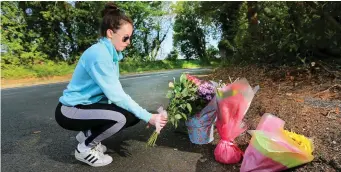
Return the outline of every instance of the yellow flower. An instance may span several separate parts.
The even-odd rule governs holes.
[[[303,149],[310,154],[312,154],[313,150],[313,145],[311,140],[307,138],[303,135],[297,134],[295,132],[291,132],[286,130],[284,130],[284,134],[289,137],[295,142],[299,145],[299,147]]]
[[[223,91],[222,91],[219,89],[217,89],[217,94],[219,98],[223,97]]]
[[[232,96],[236,96],[234,95],[238,94],[238,90],[232,90]]]

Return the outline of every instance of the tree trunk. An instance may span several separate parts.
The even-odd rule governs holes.
[[[260,38],[258,34],[259,34],[258,31],[258,13],[257,2],[255,1],[248,1],[247,4],[248,10],[247,15],[249,23],[249,31],[253,39],[257,39]]]

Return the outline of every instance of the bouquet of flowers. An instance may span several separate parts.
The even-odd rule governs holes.
[[[244,117],[247,111],[254,96],[255,92],[248,83],[246,79],[242,79],[235,82],[219,89],[218,89],[217,93],[218,111],[218,116],[216,124],[218,132],[221,138],[217,146],[214,151],[216,161],[227,164],[238,163],[242,157],[243,153],[234,143],[234,139],[247,129],[246,128],[242,120]]]
[[[240,172],[253,171],[281,171],[304,164],[304,163],[311,162],[314,158],[312,154],[313,150],[313,144],[311,140],[301,135],[283,129],[285,122],[279,118],[276,117],[270,114],[264,114],[256,130],[248,131],[252,136],[250,143],[245,152],[245,155],[241,167]]]
[[[180,120],[188,120],[188,118],[192,117],[197,114],[201,111],[207,106],[210,101],[212,101],[215,95],[215,87],[210,83],[206,81],[202,81],[195,77],[191,75],[187,74],[182,74],[178,83],[174,78],[174,81],[169,83],[169,89],[167,96],[170,100],[167,110],[168,114],[168,120],[172,123],[175,128],[177,127]]]

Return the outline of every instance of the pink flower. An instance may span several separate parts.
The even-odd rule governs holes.
[[[191,75],[187,74],[186,73],[186,78],[193,83],[198,86],[201,84],[201,81],[197,78]]]

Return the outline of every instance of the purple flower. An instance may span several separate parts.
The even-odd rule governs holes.
[[[198,89],[198,93],[199,97],[208,101],[209,101],[213,98],[215,93],[215,89],[213,85],[207,82],[206,82],[202,84],[201,84]]]

